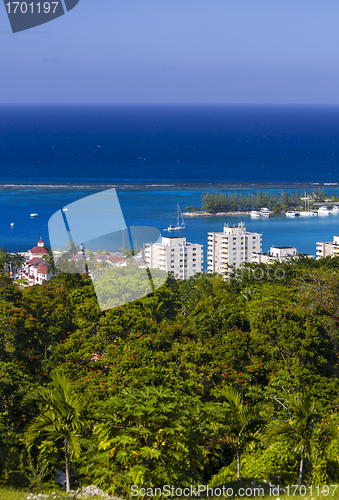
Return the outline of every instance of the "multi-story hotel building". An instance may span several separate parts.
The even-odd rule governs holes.
[[[333,242],[317,242],[316,245],[316,258],[317,260],[323,257],[332,256],[338,256],[339,254],[339,236],[334,236],[333,238]]]
[[[176,277],[182,279],[186,279],[195,274],[202,272],[203,254],[203,245],[188,243],[184,237],[169,236],[171,237],[162,237],[161,243],[146,244],[144,254],[145,262],[150,269],[154,268],[163,270],[171,273]]]
[[[266,253],[253,253],[252,258],[252,263],[258,263],[269,264],[278,261],[283,262],[291,258],[295,258],[298,256],[296,248],[292,247],[283,246],[281,247],[271,247],[270,252]]]
[[[229,266],[239,267],[246,262],[252,262],[252,253],[261,253],[262,243],[262,235],[258,233],[247,232],[243,223],[239,223],[238,226],[230,226],[225,224],[222,232],[214,232],[208,233],[208,253],[207,257],[208,263],[208,273],[218,273],[223,274],[227,273]]]

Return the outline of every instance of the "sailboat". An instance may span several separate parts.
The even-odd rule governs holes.
[[[304,210],[299,212],[299,215],[302,217],[310,217],[317,216],[318,214],[316,211],[310,210],[309,205],[309,200],[310,200],[309,196],[306,196],[306,192],[305,190],[304,197],[301,198],[301,200],[305,201],[305,208]]]
[[[185,229],[185,223],[182,214],[180,210],[179,203],[177,205],[177,218],[176,225],[169,225],[167,229],[164,229],[164,231],[175,231]]]

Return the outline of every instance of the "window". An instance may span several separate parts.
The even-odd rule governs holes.
[[[193,259],[193,262],[197,261],[195,260],[197,259]]]
[[[193,253],[193,256],[196,256],[196,253]]]

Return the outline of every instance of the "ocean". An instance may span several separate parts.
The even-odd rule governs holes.
[[[235,191],[245,193],[260,190],[279,191],[312,190],[316,187],[322,187],[330,194],[339,194],[339,106],[254,106],[198,105],[0,105],[0,246],[9,251],[24,251],[34,245],[41,235],[48,245],[48,220],[55,211],[78,199],[108,188],[116,187],[127,224],[152,226],[162,230],[175,221],[177,202],[183,211],[186,206],[201,206],[201,193],[208,191]],[[207,232],[222,231],[223,224],[245,222],[247,229],[263,233],[263,251],[268,251],[270,246],[292,245],[300,252],[314,254],[316,241],[331,241],[334,235],[339,233],[339,216],[287,219],[283,215],[267,220],[251,220],[249,216],[233,216],[186,219],[186,230],[181,232],[190,241],[203,244],[206,256]],[[30,218],[29,213],[39,213],[38,218]]]

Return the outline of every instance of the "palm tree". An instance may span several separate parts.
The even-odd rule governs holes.
[[[35,401],[41,404],[41,409],[40,414],[29,423],[24,433],[24,438],[29,450],[32,447],[34,442],[41,436],[47,436],[48,439],[56,441],[62,440],[65,460],[66,480],[66,491],[70,492],[70,486],[69,463],[73,456],[79,457],[81,452],[80,443],[80,433],[83,426],[82,414],[86,404],[84,398],[74,392],[68,379],[63,375],[54,375],[52,378],[52,385],[49,387],[40,387],[24,398],[24,402],[31,402]]]
[[[164,309],[164,305],[163,301],[158,303],[151,303],[147,305],[143,305],[142,308],[142,315],[146,317],[150,318],[158,323],[163,323],[166,319],[166,312]]]
[[[298,485],[301,486],[303,478],[304,461],[306,457],[311,457],[311,446],[312,442],[315,437],[326,437],[331,439],[335,436],[335,432],[331,428],[327,427],[320,431],[316,428],[315,421],[320,418],[318,414],[314,403],[309,393],[306,393],[300,396],[296,395],[290,398],[290,405],[293,417],[286,421],[276,420],[268,424],[265,429],[264,438],[265,441],[270,441],[275,438],[283,437],[299,456],[300,458]]]
[[[21,268],[24,263],[25,263],[25,259],[21,254],[16,252],[11,258],[11,261],[16,270],[19,268]]]
[[[237,390],[231,387],[228,387],[222,392],[230,406],[231,416],[229,426],[229,435],[232,437],[236,444],[237,468],[237,479],[241,480],[241,457],[242,449],[245,443],[249,438],[253,437],[253,433],[265,424],[265,420],[261,415],[266,408],[266,404],[260,403],[254,403],[244,404],[243,397]]]
[[[11,271],[12,257],[11,255],[7,253],[7,251],[3,248],[1,248],[0,251],[0,263],[1,267],[4,272],[9,272]]]
[[[57,274],[58,270],[53,257],[53,253],[52,250],[49,250],[48,254],[43,256],[42,259],[47,262],[47,267],[48,273],[55,275]]]
[[[129,250],[121,248],[120,250],[124,256],[125,255],[128,258],[132,257],[136,255],[136,253],[134,249],[127,249]]]
[[[252,287],[248,286],[240,292],[240,295],[246,307],[246,303],[247,305],[253,298],[256,292],[256,290]]]

